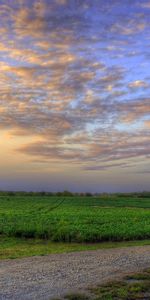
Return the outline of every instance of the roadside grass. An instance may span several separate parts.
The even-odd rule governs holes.
[[[127,276],[121,281],[116,281],[110,282],[104,285],[98,286],[93,288],[89,288],[85,291],[85,295],[84,293],[80,294],[79,293],[69,294],[64,297],[64,299],[69,300],[136,300],[141,299],[146,300],[150,299],[150,269],[146,269],[148,270],[143,271],[143,273],[133,274],[134,275]]]
[[[135,246],[139,246],[150,245],[150,240],[129,241],[119,242],[113,242],[89,243],[72,243],[52,242],[48,240],[38,239],[20,239],[18,238],[1,236],[0,239],[0,259],[11,259],[27,257],[39,255],[39,256],[58,253],[65,253],[79,251],[91,250],[104,249],[115,248]]]
[[[70,300],[89,300],[89,297],[87,295],[81,294],[71,294],[67,296],[66,295],[65,299]]]

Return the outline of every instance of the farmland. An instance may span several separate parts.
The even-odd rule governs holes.
[[[92,243],[108,241],[119,241],[142,240],[150,238],[150,197],[142,195],[113,195],[91,196],[81,196],[77,195],[71,196],[59,196],[47,194],[30,194],[16,193],[12,194],[6,193],[0,193],[0,233],[2,237],[28,238],[32,238],[48,240],[52,242],[73,242],[82,243],[87,242]]]

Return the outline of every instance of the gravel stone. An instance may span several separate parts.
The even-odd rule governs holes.
[[[62,254],[54,254],[43,256],[39,256],[27,258],[11,260],[4,260],[0,261],[0,300],[38,300],[49,300],[61,296],[70,292],[79,292],[88,286],[95,286],[93,285],[104,283],[110,280],[120,279],[125,275],[134,272],[142,271],[144,269],[150,267],[150,246],[141,246],[137,247],[133,247],[112,249],[105,249],[90,251],[77,252]]]

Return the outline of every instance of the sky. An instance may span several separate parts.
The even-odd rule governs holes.
[[[59,191],[63,190],[97,192],[125,192],[149,190],[150,184],[150,0],[128,0],[41,0],[0,0],[0,190],[36,190]]]

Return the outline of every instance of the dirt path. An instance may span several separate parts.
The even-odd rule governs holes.
[[[77,252],[66,254],[59,254],[21,259],[11,260],[4,260],[0,262],[0,300],[4,300],[8,299],[15,300],[25,300],[29,299],[48,300],[54,297],[57,297],[66,293],[74,291],[78,291],[88,285],[94,285],[97,283],[102,283],[112,279],[121,277],[125,274],[142,270],[145,268],[150,267],[150,246],[144,246],[140,247],[136,247],[98,250],[94,251]]]

